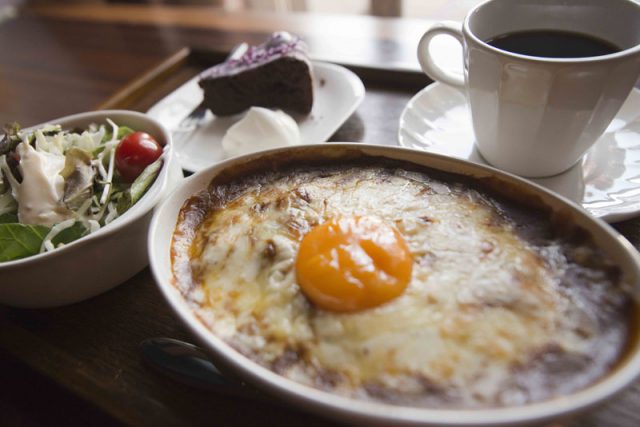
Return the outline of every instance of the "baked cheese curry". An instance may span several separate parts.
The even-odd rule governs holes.
[[[289,379],[347,397],[420,407],[481,408],[510,406],[545,400],[584,388],[608,373],[625,353],[634,304],[617,268],[591,243],[586,233],[550,220],[545,210],[509,201],[470,179],[399,162],[371,159],[336,165],[303,165],[243,171],[214,179],[207,191],[188,200],[182,208],[171,248],[175,283],[201,321],[215,334],[243,355]]]

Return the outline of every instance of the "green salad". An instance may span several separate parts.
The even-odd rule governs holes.
[[[17,124],[6,126],[4,135],[0,141],[0,262],[14,260],[53,250],[96,231],[118,218],[136,203],[154,182],[163,164],[163,147],[150,135],[107,120],[107,125],[92,125],[85,129],[64,130],[58,125],[47,125],[34,130],[21,131]]]

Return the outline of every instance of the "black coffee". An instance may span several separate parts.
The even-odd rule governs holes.
[[[531,30],[504,34],[487,41],[487,43],[499,49],[519,54],[539,57],[562,58],[575,58],[599,56],[617,52],[621,49],[607,41],[583,34],[571,32],[547,30]]]

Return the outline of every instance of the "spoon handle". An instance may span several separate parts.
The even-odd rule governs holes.
[[[241,397],[265,399],[263,394],[248,386],[243,382],[235,381],[224,376],[209,359],[203,351],[195,345],[175,339],[160,337],[144,339],[140,344],[140,350],[144,360],[149,366],[179,382],[202,389],[235,395]]]

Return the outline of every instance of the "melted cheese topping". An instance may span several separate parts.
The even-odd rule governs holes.
[[[516,404],[545,398],[584,386],[602,374],[619,357],[626,331],[609,336],[607,354],[599,361],[592,360],[602,338],[603,324],[589,311],[597,307],[581,307],[564,288],[567,272],[573,271],[562,242],[551,238],[536,246],[518,234],[516,227],[492,201],[478,192],[432,180],[421,174],[360,167],[332,173],[305,172],[283,177],[250,188],[222,209],[212,210],[199,227],[189,251],[193,286],[189,292],[196,313],[210,329],[245,355],[296,381],[349,396],[426,406],[441,405],[472,407]],[[402,295],[380,306],[351,313],[326,312],[310,303],[297,285],[294,265],[301,238],[314,226],[336,217],[373,214],[399,229],[414,258],[411,281]],[[556,381],[544,377],[552,367],[545,359],[550,355],[563,362]],[[592,281],[612,287],[605,272],[588,270]],[[587,360],[592,367],[588,373],[570,363]]]

